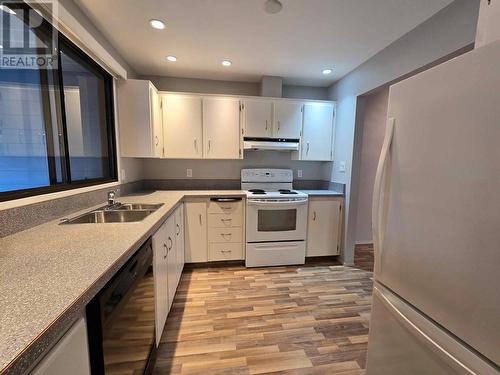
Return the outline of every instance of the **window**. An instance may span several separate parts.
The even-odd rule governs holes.
[[[9,3],[10,9],[0,8],[2,39],[0,53],[2,64],[0,68],[0,201],[113,181],[117,181],[113,107],[113,88],[111,75],[104,70],[56,30],[37,13],[23,3]],[[47,50],[54,60],[30,65],[30,61],[45,61],[37,57],[47,57]]]

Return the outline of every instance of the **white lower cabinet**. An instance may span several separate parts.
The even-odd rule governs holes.
[[[315,256],[327,256],[338,255],[340,251],[341,215],[343,198],[339,197],[309,197],[308,223],[307,238],[306,256],[310,257]]]
[[[181,241],[183,242],[184,224],[181,220],[184,215],[178,213],[183,211],[183,207],[181,204],[166,220],[152,237],[154,257],[154,262],[153,266],[155,283],[155,306],[156,344],[158,346],[176,291],[184,263],[184,253],[180,254],[184,247]]]
[[[244,202],[241,198],[225,197],[219,198],[215,197],[210,199],[203,198],[190,200],[185,203],[185,246],[186,262],[191,263],[201,263],[211,261],[234,260],[244,260]]]
[[[77,321],[41,361],[30,374],[33,375],[91,375],[88,346],[87,333],[87,328],[85,318],[82,318]]]
[[[205,199],[185,201],[185,257],[187,263],[208,262],[207,239],[207,200]]]

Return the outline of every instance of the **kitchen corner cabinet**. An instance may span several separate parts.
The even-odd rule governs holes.
[[[86,321],[84,317],[77,321],[49,352],[34,369],[30,374],[33,375],[65,375],[69,374],[76,375],[91,375],[88,345]]]
[[[273,103],[271,100],[259,99],[245,99],[243,105],[244,121],[245,125],[244,136],[246,137],[267,138],[272,137],[273,107]]]
[[[274,101],[274,109],[273,136],[278,138],[299,139],[301,135],[302,125],[302,118],[303,103],[283,100],[282,100],[280,101]]]
[[[240,100],[233,98],[227,98],[207,97],[203,99],[202,113],[203,111],[203,154],[204,158],[213,159],[237,159],[242,158],[240,120]]]
[[[304,113],[302,137],[301,141],[300,160],[319,161],[329,161],[333,159],[333,150],[335,119],[335,108],[333,103],[306,103],[303,108]]]
[[[202,99],[198,96],[192,96],[172,94],[161,94],[162,103],[164,158],[191,159],[198,159],[203,158],[203,142],[202,119]]]
[[[118,116],[120,143],[120,150],[121,156],[130,157],[159,158],[163,156],[163,136],[162,132],[163,128],[160,107],[160,98],[157,90],[150,81],[130,79],[119,83],[117,88]]]
[[[328,256],[339,255],[340,249],[340,237],[342,221],[342,209],[343,197],[309,197],[308,223],[307,238],[306,256],[310,257],[319,256]]]
[[[156,344],[158,346],[176,291],[184,263],[184,255],[179,253],[185,248],[179,243],[183,242],[181,235],[184,233],[184,224],[180,221],[183,217],[183,205],[180,205],[166,220],[152,237],[153,251],[154,254],[153,267],[155,287],[155,322]]]
[[[194,199],[185,202],[185,259],[187,263],[207,262],[208,260],[207,225],[207,199]]]

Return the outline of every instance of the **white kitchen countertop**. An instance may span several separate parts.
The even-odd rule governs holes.
[[[343,193],[338,191],[332,190],[298,190],[305,193],[312,197],[317,196],[342,196],[345,194]]]

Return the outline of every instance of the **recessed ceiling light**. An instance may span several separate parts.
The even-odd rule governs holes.
[[[232,62],[228,60],[223,60],[222,63],[222,65],[227,67],[232,65]]]
[[[155,19],[153,19],[149,21],[150,24],[153,28],[161,30],[165,28],[165,23],[163,21]]]
[[[322,74],[327,75],[332,73],[332,69],[324,69],[322,72]]]
[[[275,14],[281,11],[283,7],[282,3],[278,0],[267,0],[264,5],[264,9],[266,13],[271,14]]]
[[[170,55],[171,56],[167,56],[167,60],[171,62],[176,62],[177,60],[178,59],[174,56]]]
[[[16,14],[15,11],[14,11],[7,6],[5,5],[0,5],[0,10],[1,10],[8,13],[12,14]]]

